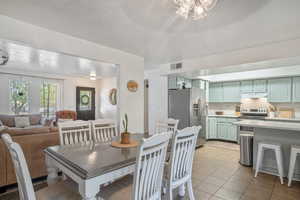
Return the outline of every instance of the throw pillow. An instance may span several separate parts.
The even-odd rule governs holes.
[[[0,121],[0,127],[4,125],[3,124],[1,120]]]
[[[29,117],[15,117],[15,127],[18,128],[24,128],[30,126],[30,121]]]

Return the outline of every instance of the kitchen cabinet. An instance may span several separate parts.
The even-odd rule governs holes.
[[[292,79],[290,78],[278,78],[276,79],[270,79],[268,82],[268,101],[271,102],[291,102],[292,81]]]
[[[293,102],[300,102],[300,77],[294,77],[293,80]]]
[[[208,120],[208,128],[207,135],[207,139],[216,139],[217,137],[217,120],[218,119],[209,117]]]
[[[251,80],[247,80],[245,81],[241,81],[241,90],[240,88],[241,93],[252,93],[253,91],[253,81]]]
[[[177,84],[177,77],[173,76],[175,77],[168,77],[168,89],[178,89],[179,88]]]
[[[253,83],[253,92],[256,93],[266,93],[267,91],[267,80],[254,80]]]
[[[240,82],[224,82],[223,85],[223,102],[240,102],[241,97],[240,92]]]
[[[209,102],[223,102],[223,84],[221,83],[210,83],[209,86]]]
[[[238,132],[237,130],[237,126],[232,123],[237,121],[237,119],[226,118],[220,117],[215,118],[209,117],[208,120],[208,130],[207,139],[218,139],[222,140],[231,141],[237,142],[237,136]]]

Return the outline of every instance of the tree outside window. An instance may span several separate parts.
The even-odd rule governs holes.
[[[14,114],[27,113],[29,112],[29,101],[28,103],[29,95],[29,81],[19,80],[11,80],[9,81],[10,89],[10,109]]]
[[[58,85],[56,84],[44,82],[41,86],[40,93],[40,111],[43,115],[43,116],[48,118],[54,116],[57,109],[57,107]]]

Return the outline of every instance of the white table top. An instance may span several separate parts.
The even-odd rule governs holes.
[[[235,125],[242,126],[258,128],[275,129],[283,130],[298,131],[300,132],[300,123],[291,122],[273,121],[254,120],[241,120],[243,121],[234,122]]]

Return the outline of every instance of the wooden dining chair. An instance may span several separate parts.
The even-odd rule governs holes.
[[[112,141],[113,138],[120,135],[118,131],[115,123],[114,120],[108,119],[97,119],[99,120],[92,121],[92,137],[95,142],[108,142]]]
[[[168,131],[172,131],[174,133],[177,131],[178,127],[179,120],[170,118],[165,121],[158,121],[156,124],[156,134],[162,133]]]
[[[193,192],[192,185],[192,168],[194,155],[198,134],[201,128],[200,126],[196,126],[192,127],[188,127],[182,130],[180,130],[173,134],[172,141],[171,155],[169,163],[167,165],[167,176],[166,185],[167,189],[168,199],[173,200],[173,190],[178,187],[185,188],[185,184],[187,184],[188,193],[191,200],[195,199]]]
[[[151,137],[142,141],[138,151],[136,162],[136,166],[134,175],[133,196],[132,200],[161,200],[161,192],[163,177],[164,166],[166,155],[168,143],[170,138],[172,134],[171,132],[165,132]]]
[[[12,141],[10,135],[6,134],[2,134],[2,138],[9,151],[14,167],[18,185],[19,195],[19,200],[34,200],[38,199],[45,200],[78,200],[82,199],[79,193],[73,192],[74,190],[71,184],[62,181],[50,186],[44,188],[35,192],[33,186],[28,168],[23,152],[19,144]]]
[[[90,141],[92,141],[92,132],[91,123],[87,121],[74,121],[70,122],[66,122],[58,123],[59,132],[60,140],[60,145],[70,145],[74,144],[83,143]]]

